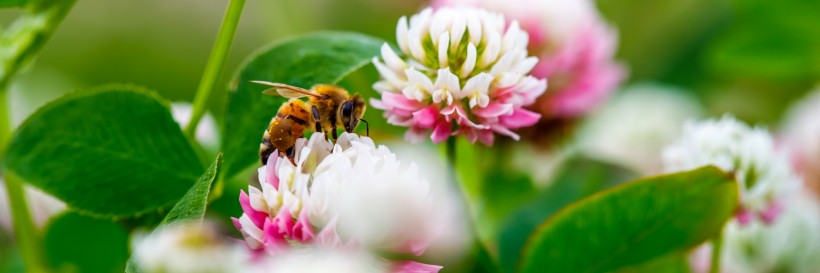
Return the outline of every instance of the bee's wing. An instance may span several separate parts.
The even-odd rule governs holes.
[[[274,87],[263,91],[263,94],[275,96],[280,95],[287,98],[300,98],[310,96],[320,97],[320,95],[314,93],[308,90],[301,88],[280,83],[275,83],[264,81],[252,81],[250,82]]]

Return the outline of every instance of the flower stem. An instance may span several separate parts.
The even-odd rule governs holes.
[[[195,134],[198,124],[205,113],[215,85],[228,54],[238,24],[245,0],[231,0],[222,22],[219,32],[205,68],[204,72],[195,95],[192,114],[191,118],[185,130],[186,133],[193,138]]]
[[[713,239],[711,259],[710,273],[718,273],[721,271],[720,267],[722,248],[723,241],[722,236],[722,231]]]
[[[448,169],[448,179],[454,183],[455,185],[459,185],[457,178],[456,153],[456,141],[455,137],[449,137],[446,143],[446,154],[448,166],[447,171]]]

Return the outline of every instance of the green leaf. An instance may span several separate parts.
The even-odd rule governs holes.
[[[20,126],[13,138],[6,155],[5,165],[7,169],[19,175],[22,179],[67,203],[71,208],[98,216],[121,217],[131,216],[157,209],[170,207],[183,195],[204,171],[196,153],[172,117],[167,104],[152,92],[136,87],[124,85],[111,85],[91,91],[69,94],[41,108]]]
[[[45,233],[45,252],[46,258],[52,268],[64,272],[123,272],[125,263],[128,256],[128,232],[118,224],[106,219],[95,218],[77,213],[72,210],[57,217],[49,224]]]
[[[575,157],[563,163],[559,172],[552,185],[539,193],[535,200],[523,206],[507,218],[499,234],[499,258],[505,272],[514,272],[520,261],[521,254],[529,235],[533,233],[539,225],[561,209],[573,202],[602,190],[636,178],[635,174],[622,168],[609,164],[580,157]]]
[[[222,154],[219,154],[214,162],[200,178],[176,204],[166,216],[160,224],[161,226],[181,221],[188,221],[201,222],[205,214],[206,209],[211,186],[218,175],[218,172],[222,163]]]
[[[225,156],[225,170],[227,179],[259,161],[258,148],[264,131],[271,119],[276,114],[279,107],[287,99],[280,97],[265,96],[260,93],[267,87],[249,82],[253,80],[261,80],[284,83],[306,88],[316,84],[335,84],[347,75],[369,63],[372,57],[377,55],[381,46],[384,42],[376,38],[360,34],[340,32],[320,32],[286,40],[275,44],[253,56],[241,67],[237,76],[234,80],[235,87],[229,98],[222,145]]]
[[[547,269],[553,272],[607,272],[643,263],[666,254],[691,248],[716,235],[736,209],[738,195],[737,186],[732,176],[711,165],[691,171],[642,179],[634,181],[586,198],[567,207],[550,218],[532,235],[523,253],[521,273],[540,272]]]
[[[157,229],[164,227],[171,224],[187,222],[201,223],[206,211],[208,199],[212,184],[217,177],[222,161],[222,154],[219,154],[214,162],[200,178],[176,204],[166,216],[159,225]],[[134,273],[141,272],[140,267],[129,258],[125,272],[130,273]]]

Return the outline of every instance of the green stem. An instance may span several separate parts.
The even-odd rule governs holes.
[[[238,24],[245,0],[231,0],[222,22],[216,41],[210,55],[194,99],[192,115],[185,131],[189,136],[194,137],[199,122],[205,113],[215,85],[228,54]]]
[[[5,184],[11,208],[11,214],[13,221],[14,234],[16,242],[19,247],[27,272],[44,272],[42,266],[41,245],[36,233],[36,228],[33,223],[26,201],[25,194],[22,182],[15,176],[9,173],[5,173]]]
[[[459,186],[459,188],[464,188],[458,181],[457,175],[456,156],[457,158],[456,151],[456,141],[455,137],[449,137],[446,143],[446,155],[448,166],[447,171],[448,169],[448,179],[454,184]]]
[[[0,154],[4,154],[11,135],[11,123],[9,101],[9,86],[12,79],[24,67],[31,62],[65,17],[73,6],[76,0],[49,1],[43,0],[33,0],[28,3],[25,11],[0,37]],[[41,247],[35,226],[30,216],[22,181],[7,171],[4,174],[5,185],[9,199],[14,230],[14,236],[28,272],[45,272]]]
[[[722,247],[723,242],[722,235],[721,231],[713,240],[711,258],[711,262],[710,273],[719,273],[721,270],[720,265],[721,261]]]

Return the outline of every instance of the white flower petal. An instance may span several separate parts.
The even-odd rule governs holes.
[[[460,77],[464,78],[468,77],[475,67],[476,64],[477,52],[475,45],[471,43],[469,43],[467,49],[467,57],[462,65]]]
[[[445,32],[441,34],[439,39],[438,46],[438,52],[439,68],[445,68],[449,66],[448,52],[449,46],[449,39],[450,37],[449,32],[445,31]]]
[[[392,49],[387,43],[383,43],[381,50],[382,57],[387,65],[394,71],[402,71],[408,67],[407,63],[402,60]]]
[[[479,67],[484,68],[490,65],[497,60],[498,56],[501,51],[501,39],[500,35],[496,32],[492,32],[488,34],[488,38],[486,47],[481,56],[479,63]]]
[[[397,42],[400,48],[404,54],[410,54],[408,37],[409,35],[407,18],[403,15],[399,20],[396,31]]]

